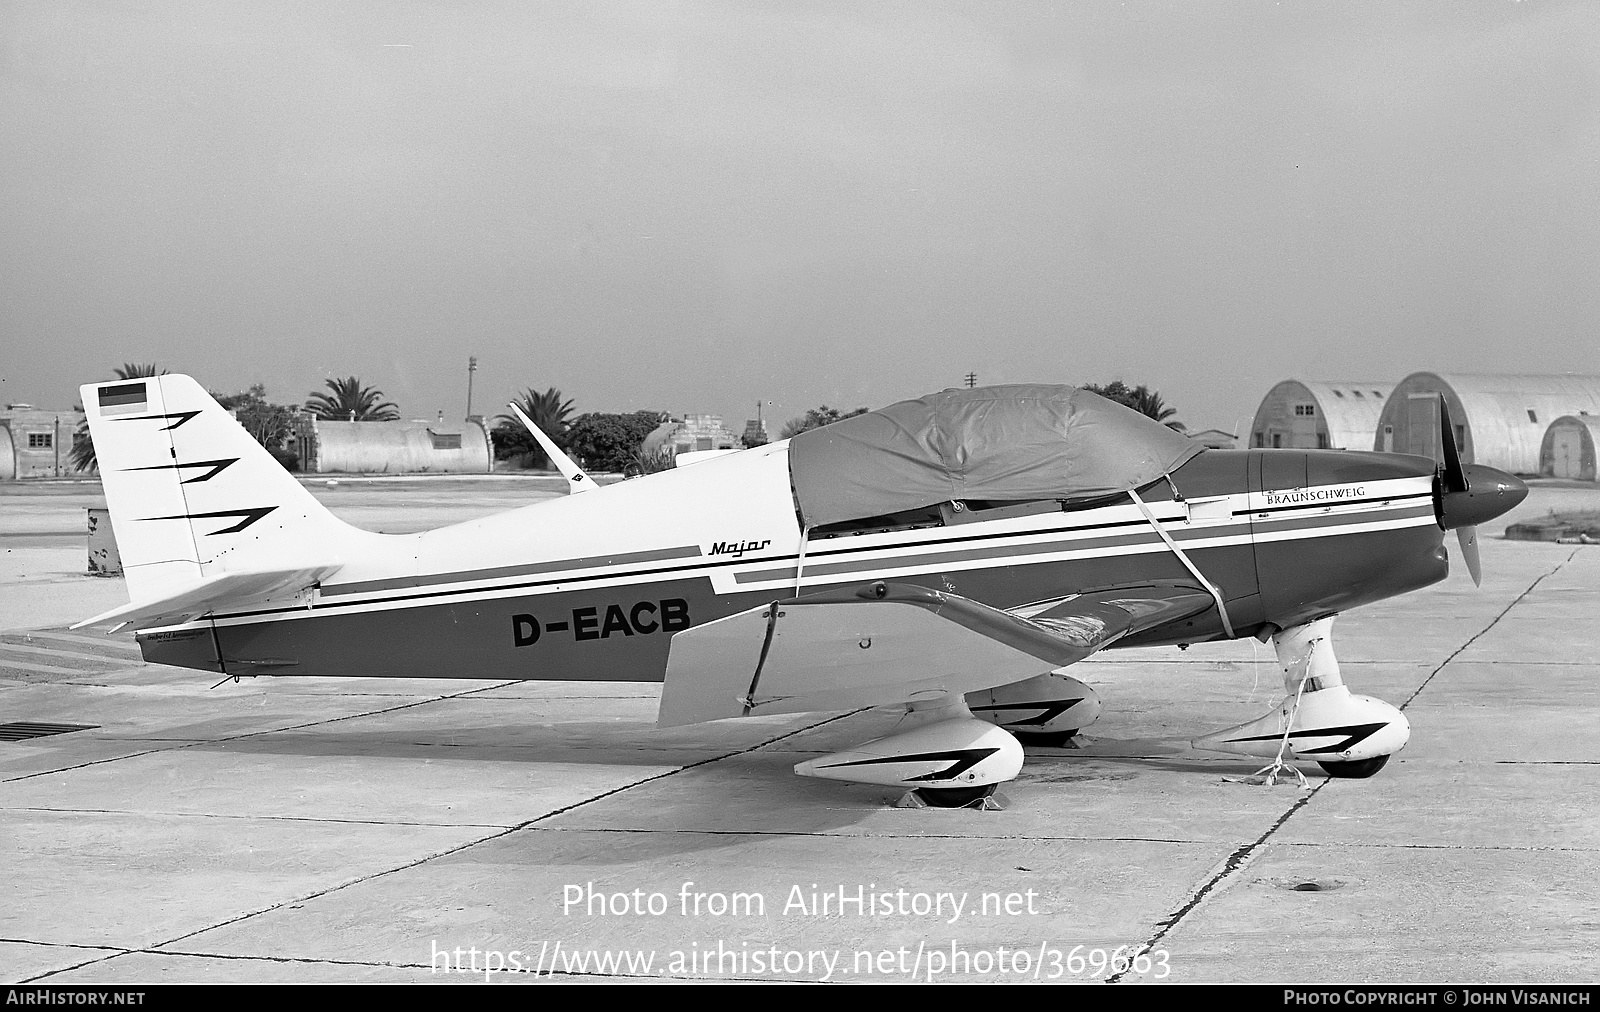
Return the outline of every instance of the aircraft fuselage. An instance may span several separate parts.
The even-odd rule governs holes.
[[[928,587],[1005,610],[1099,588],[1195,580],[1126,494],[1089,502],[954,503],[807,532],[803,545],[782,444],[774,444],[424,534],[354,537],[338,574],[320,586],[307,606],[227,614],[139,634],[146,660],[232,674],[656,681],[663,677],[672,633],[769,602],[879,580]],[[1425,586],[1446,577],[1448,564],[1436,515],[1435,465],[1425,457],[1347,451],[1207,450],[1139,493],[1169,535],[1222,595],[1235,637],[1283,628]],[[1201,641],[1227,636],[1216,608],[1119,642],[1115,647]]]

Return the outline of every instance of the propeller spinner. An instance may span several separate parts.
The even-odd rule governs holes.
[[[1465,465],[1461,463],[1446,398],[1440,393],[1440,427],[1443,451],[1436,493],[1436,511],[1440,527],[1446,530],[1456,530],[1463,557],[1475,585],[1481,585],[1481,563],[1478,549],[1476,527],[1509,511],[1521,502],[1528,493],[1527,485],[1513,475],[1482,465]]]

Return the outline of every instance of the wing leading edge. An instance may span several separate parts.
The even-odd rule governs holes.
[[[1076,662],[1123,637],[1196,614],[1214,604],[1206,591],[1179,585],[1119,588],[1037,603],[1009,613],[965,598],[915,586],[878,582],[863,587],[774,602],[675,634],[671,646],[657,724],[661,728],[724,718],[884,705],[970,692],[1023,680]]]

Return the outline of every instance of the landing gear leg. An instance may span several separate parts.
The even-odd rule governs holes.
[[[1278,632],[1272,640],[1284,676],[1285,696],[1276,709],[1255,720],[1194,740],[1196,748],[1271,758],[1275,760],[1252,778],[1269,785],[1288,772],[1304,787],[1304,777],[1288,760],[1316,760],[1331,777],[1368,778],[1384,766],[1389,756],[1403,748],[1409,737],[1409,723],[1398,709],[1374,697],[1352,694],[1344,685],[1331,643],[1332,616]]]

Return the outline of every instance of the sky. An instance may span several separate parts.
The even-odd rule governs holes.
[[[1429,3],[498,3],[107,4],[0,1],[0,402],[65,408],[122,362],[153,362],[226,393],[263,383],[271,400],[298,403],[330,377],[358,376],[416,418],[465,415],[468,355],[478,357],[472,410],[493,415],[519,390],[558,387],[576,410],[721,413],[737,432],[760,403],[771,428],[813,406],[875,407],[963,382],[1142,383],[1157,389],[1188,426],[1242,432],[1267,389],[1283,378],[1397,381],[1411,371],[1600,373],[1600,4],[1538,0]]]

